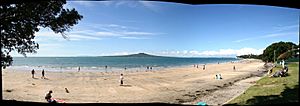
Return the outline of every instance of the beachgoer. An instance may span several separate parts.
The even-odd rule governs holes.
[[[219,79],[217,80],[222,79],[221,74],[216,74],[216,79]]]
[[[203,66],[203,70],[205,70],[205,63]]]
[[[40,78],[45,79],[45,75],[44,77],[45,73],[43,68],[42,73],[42,77]]]
[[[106,70],[108,66],[106,64],[105,68]]]
[[[236,69],[234,65],[233,68],[234,71]]]
[[[152,67],[150,67],[150,70],[152,70]]]
[[[122,73],[120,76],[120,86],[124,85],[123,84],[123,82],[124,78]]]
[[[56,100],[52,99],[51,93],[53,93],[51,89],[46,95],[45,98],[48,103],[57,103]]]
[[[34,72],[34,68],[31,72],[32,76],[32,78],[34,78],[35,70]]]
[[[276,72],[272,75],[268,77],[282,77],[284,73],[284,69],[282,69]]]
[[[222,77],[220,73],[219,75],[219,79],[222,79]]]
[[[286,61],[282,60],[282,68],[286,67],[285,66],[285,62]]]
[[[80,70],[80,65],[78,68],[78,73]]]
[[[66,87],[65,89],[66,93],[69,93],[69,91]]]
[[[286,66],[285,65],[282,72],[282,76],[285,77],[286,76],[288,71],[288,67]]]
[[[197,67],[198,69],[198,64]]]

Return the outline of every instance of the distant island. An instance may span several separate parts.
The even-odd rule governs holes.
[[[162,57],[162,56],[148,55],[150,54],[143,53],[139,53],[137,54],[123,55],[109,56],[102,56],[105,57]]]

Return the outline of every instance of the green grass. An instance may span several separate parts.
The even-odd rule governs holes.
[[[288,65],[289,69],[287,77],[283,77],[271,78],[267,76],[257,81],[255,85],[249,88],[242,94],[233,100],[228,103],[230,106],[230,104],[239,105],[258,105],[279,104],[283,104],[298,103],[299,95],[298,96],[299,87],[298,89],[299,83],[299,62],[295,62],[293,63],[289,63]],[[273,73],[279,70],[280,69],[277,65],[277,67],[273,69]]]

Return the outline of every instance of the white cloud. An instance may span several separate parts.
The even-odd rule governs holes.
[[[252,40],[261,39],[274,37],[287,36],[294,35],[298,35],[298,32],[287,32],[283,33],[279,33],[269,34],[262,36],[248,38],[246,38],[243,39],[232,41],[238,43],[240,42]]]
[[[133,37],[127,36],[129,37],[121,37],[119,38],[126,39],[150,39],[148,38],[137,37]]]
[[[264,48],[262,49],[246,48],[243,48],[239,49],[221,49],[217,51],[198,51],[194,50],[188,51],[189,50],[177,51],[165,51],[152,53],[154,54],[166,56],[170,56],[183,57],[233,57],[241,55],[252,54],[258,55],[263,53]]]
[[[75,31],[70,32],[70,33],[79,35],[83,35],[99,37],[113,37],[124,38],[141,39],[145,39],[144,35],[145,36],[148,36],[149,39],[149,36],[156,35],[165,34],[163,33],[157,33],[141,31],[136,31],[136,28],[128,26],[126,26],[115,24],[89,24],[91,25],[87,25],[85,28],[81,28]],[[84,30],[87,29],[89,30]]]
[[[143,32],[138,32],[132,31],[134,32],[121,32],[121,34],[126,35],[155,35],[155,33]]]
[[[85,39],[96,40],[101,40],[101,38],[89,36],[79,35],[69,35],[69,39],[70,37],[72,39],[73,37],[73,40]]]
[[[139,1],[143,6],[151,10],[151,11],[158,12],[162,11],[162,8],[160,6],[153,4],[156,2],[150,1]]]
[[[283,26],[279,26],[275,27],[277,33],[278,32],[289,30],[295,28],[299,28],[299,25],[297,24],[293,25]]]
[[[87,7],[91,7],[95,5],[95,1],[86,1],[82,0],[84,1],[72,1],[72,3],[74,3]]]

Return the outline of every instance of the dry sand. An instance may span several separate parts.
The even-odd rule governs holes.
[[[153,103],[157,102],[183,104],[196,104],[198,101],[203,100],[209,104],[223,104],[233,97],[239,94],[251,85],[249,80],[244,83],[239,84],[240,80],[243,80],[247,78],[252,78],[251,81],[255,81],[259,79],[256,75],[261,75],[264,73],[263,68],[264,63],[258,60],[243,60],[239,62],[233,63],[210,64],[206,65],[206,70],[202,70],[202,64],[197,68],[190,66],[175,68],[168,68],[163,70],[147,72],[123,72],[124,76],[124,86],[119,86],[119,76],[121,72],[108,73],[102,72],[85,72],[82,70],[79,72],[46,72],[45,76],[49,79],[41,79],[41,70],[37,70],[36,79],[31,78],[31,74],[30,70],[27,71],[13,70],[4,69],[2,72],[3,99],[8,100],[28,101],[41,102],[46,102],[44,98],[45,94],[50,90],[54,91],[51,97],[64,100],[67,103]],[[221,74],[223,78],[222,80],[213,79],[217,73]],[[226,93],[232,96],[222,97],[222,95],[226,95]],[[66,93],[65,88],[69,89],[69,93]],[[236,68],[235,72],[233,68],[234,64]],[[234,90],[234,88],[238,88],[239,90]]]

